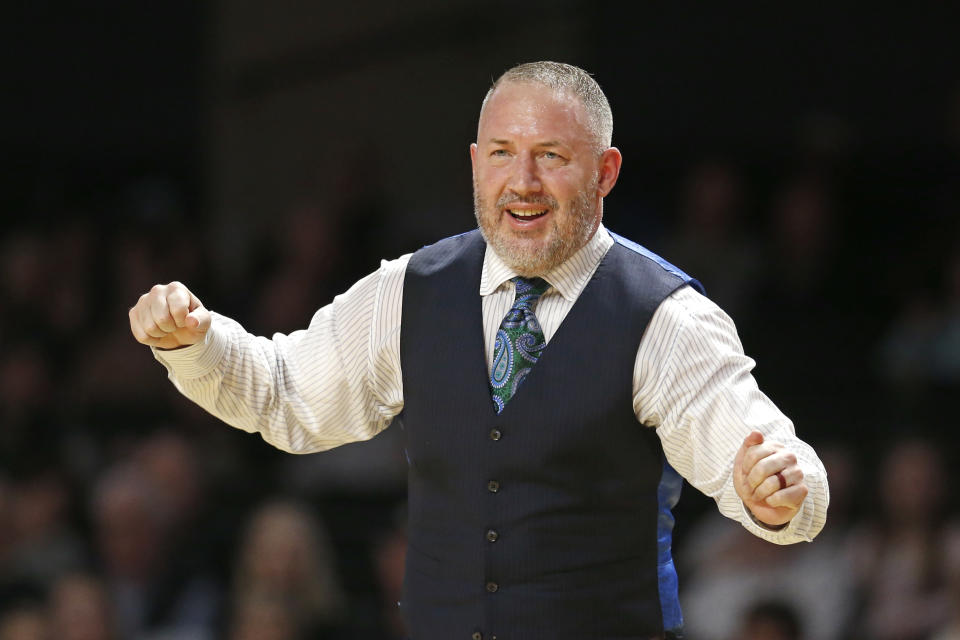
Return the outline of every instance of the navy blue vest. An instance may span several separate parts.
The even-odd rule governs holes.
[[[638,424],[632,406],[633,367],[640,340],[652,315],[664,298],[683,284],[700,284],[639,246],[614,235],[616,241],[515,396],[498,416],[490,396],[478,291],[485,243],[475,230],[421,249],[412,256],[405,277],[402,311],[401,356],[405,407],[399,419],[406,432],[409,469],[409,539],[402,611],[413,640],[450,640],[476,638],[508,640],[627,640],[652,638],[682,624],[676,592],[676,575],[670,555],[671,508],[679,496],[681,478],[666,464],[656,432]]]

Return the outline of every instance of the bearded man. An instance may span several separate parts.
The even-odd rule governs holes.
[[[183,284],[157,285],[129,311],[135,339],[152,347],[179,390],[219,418],[290,452],[309,453],[368,438],[397,421],[406,432],[409,467],[409,537],[402,613],[413,640],[487,639],[554,640],[680,638],[682,626],[671,547],[672,514],[683,478],[717,501],[719,510],[765,540],[781,544],[810,540],[823,528],[829,496],[824,470],[814,451],[797,437],[792,424],[757,387],[730,318],[706,297],[697,281],[646,249],[603,228],[603,200],[619,178],[622,156],[612,144],[612,116],[606,97],[589,73],[571,65],[541,61],[512,67],[491,86],[481,108],[476,142],[470,145],[477,229],[388,262],[316,313],[307,329],[269,339],[251,336],[234,321],[207,310]]]

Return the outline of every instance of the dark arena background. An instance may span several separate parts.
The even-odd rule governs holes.
[[[914,640],[960,638],[960,557],[955,440],[960,373],[960,8],[956,2],[799,4],[677,3],[360,1],[348,3],[169,0],[165,2],[24,3],[0,20],[4,57],[0,164],[0,640],[400,639],[396,605],[403,567],[405,471],[400,429],[331,452],[297,457],[278,452],[254,436],[226,427],[178,396],[149,352],[130,336],[126,310],[154,283],[181,279],[208,305],[261,334],[304,328],[315,310],[386,259],[473,226],[468,144],[474,140],[480,101],[493,78],[516,62],[553,58],[593,71],[614,107],[614,143],[625,155],[620,181],[605,205],[605,224],[683,266],[733,316],[761,387],[790,417],[826,463],[833,495],[827,526],[814,543],[782,548],[764,543],[718,515],[710,500],[687,486],[677,512],[675,547],[689,639]]]

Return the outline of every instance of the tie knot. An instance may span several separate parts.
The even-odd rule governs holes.
[[[516,285],[515,303],[524,302],[527,307],[534,305],[539,298],[551,285],[541,278],[526,278],[517,276],[510,280]]]

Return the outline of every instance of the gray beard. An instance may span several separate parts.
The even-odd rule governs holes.
[[[598,212],[594,210],[588,194],[596,191],[596,178],[587,189],[579,193],[576,198],[567,205],[567,210],[558,216],[558,203],[553,199],[545,196],[519,197],[514,194],[503,194],[492,210],[479,194],[477,186],[474,181],[474,211],[481,234],[487,243],[507,265],[519,274],[526,277],[542,276],[568,259],[588,242],[597,221]],[[509,232],[500,227],[499,213],[506,205],[518,202],[547,205],[555,213],[551,231],[545,243],[532,248],[516,242]]]

